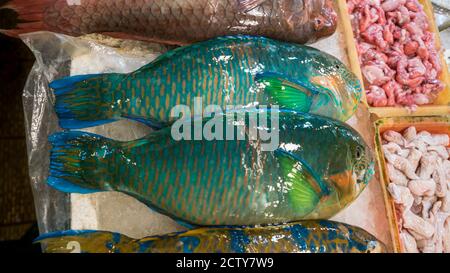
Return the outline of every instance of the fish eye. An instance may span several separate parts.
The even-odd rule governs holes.
[[[358,160],[362,157],[363,153],[362,149],[359,145],[357,148],[356,146],[355,156],[357,160],[358,158]]]
[[[323,23],[322,20],[323,19],[317,18],[316,17],[315,22],[317,28],[321,27]]]
[[[335,66],[338,70],[340,67],[339,65],[335,65]]]

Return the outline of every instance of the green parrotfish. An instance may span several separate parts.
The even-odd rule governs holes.
[[[51,136],[50,141],[53,146],[51,153],[49,184],[62,191],[85,193],[109,190],[122,192],[134,197],[152,208],[185,224],[205,226],[235,225],[239,226],[263,224],[283,223],[305,219],[322,219],[330,217],[354,200],[373,176],[373,158],[369,148],[357,132],[344,123],[323,117],[286,110],[259,109],[252,111],[239,111],[216,115],[209,119],[199,119],[203,128],[214,127],[221,135],[198,140],[183,138],[175,140],[173,127],[161,129],[135,141],[121,142],[84,132],[60,132]],[[262,133],[272,133],[272,139],[262,139]],[[255,112],[259,122],[254,124],[252,117]],[[235,139],[227,137],[232,131]],[[196,127],[196,119],[189,126]]]
[[[381,253],[386,252],[386,247],[372,235],[361,228],[331,221],[302,221],[277,226],[255,227],[240,228],[236,227],[212,228],[201,228],[179,233],[136,239],[132,239],[124,235],[116,233],[96,231],[70,231],[56,232],[42,235],[35,241],[43,243],[46,252],[65,253],[71,252],[76,253]]]
[[[123,118],[138,120],[156,128],[165,127],[176,119],[171,113],[174,106],[186,105],[193,109],[196,97],[201,98],[203,105],[217,105],[225,109],[227,105],[239,106],[273,105],[292,110],[317,114],[345,121],[354,113],[360,100],[362,90],[358,79],[346,66],[333,56],[310,47],[273,40],[262,37],[240,36],[222,37],[175,49],[164,54],[152,62],[129,74],[108,74],[75,76],[53,81],[49,86],[55,90],[56,100],[55,108],[61,128],[78,129],[106,123]]]

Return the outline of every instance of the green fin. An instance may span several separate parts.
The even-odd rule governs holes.
[[[264,73],[256,77],[256,82],[262,86],[271,103],[276,104],[280,106],[280,108],[287,108],[302,112],[309,112],[311,108],[313,98],[317,93],[313,90],[307,88],[299,83],[288,80],[280,75],[269,73]]]
[[[277,150],[276,153],[284,178],[288,181],[292,183],[292,188],[289,192],[289,196],[291,203],[295,209],[297,211],[303,215],[306,215],[313,211],[323,196],[328,194],[329,192],[324,183],[315,175],[313,170],[308,165],[284,150]]]

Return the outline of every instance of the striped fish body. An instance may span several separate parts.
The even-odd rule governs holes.
[[[155,237],[150,237],[137,240],[116,233],[88,231],[73,231],[61,232],[42,236],[36,241],[44,243],[46,252],[68,252],[72,251],[90,253],[232,253],[365,253],[370,252],[377,253],[386,251],[385,246],[372,235],[360,228],[341,223],[326,221],[303,221],[278,226],[235,228],[203,228],[191,230],[186,232]]]
[[[335,57],[306,46],[290,44],[261,37],[239,36],[223,37],[176,49],[165,54],[153,62],[130,74],[110,74],[72,77],[55,81],[50,86],[55,89],[56,99],[56,109],[62,128],[79,128],[93,126],[92,122],[106,123],[121,118],[132,118],[142,121],[150,121],[154,124],[166,124],[176,119],[170,114],[173,107],[179,105],[186,105],[191,109],[195,108],[195,98],[200,97],[203,105],[218,105],[224,109],[228,105],[278,105],[283,108],[322,115],[345,121],[355,112],[361,95],[361,88],[358,79]],[[74,120],[79,122],[75,125],[69,123]]]
[[[263,36],[299,43],[313,42],[322,37],[331,35],[336,29],[337,16],[333,8],[332,0],[306,0],[302,1],[280,0],[258,0],[254,1],[240,0],[89,0],[41,0],[37,2],[31,2],[27,0],[8,0],[0,2],[0,10],[5,7],[5,15],[14,14],[10,19],[0,23],[0,32],[15,36],[22,33],[44,30],[68,34],[74,36],[91,33],[103,33],[122,38],[136,38],[172,44],[183,44],[201,41],[222,35],[245,34]]]
[[[196,225],[243,225],[281,223],[302,219],[330,217],[356,198],[373,174],[373,161],[368,147],[357,133],[343,123],[313,115],[300,114],[289,111],[279,111],[279,143],[274,151],[262,151],[261,140],[186,140],[174,141],[170,129],[163,129],[137,141],[123,143],[85,133],[69,132],[59,133],[50,138],[53,145],[49,183],[59,189],[72,192],[63,186],[66,182],[92,190],[117,190],[133,196],[150,207],[181,221]],[[345,181],[335,180],[336,174],[351,173]],[[321,154],[325,159],[316,162],[317,154]]]

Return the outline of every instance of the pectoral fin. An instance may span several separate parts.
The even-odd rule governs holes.
[[[306,215],[313,211],[322,197],[329,194],[329,191],[325,184],[306,163],[287,152],[279,149],[275,153],[278,159],[281,169],[282,174],[285,180],[291,183],[292,187],[289,193],[291,203],[297,211],[303,215]]]
[[[303,83],[286,79],[281,75],[270,73],[265,73],[256,76],[256,81],[259,87],[264,88],[265,96],[266,94],[270,102],[277,105],[281,108],[287,108],[302,112],[309,112],[313,101],[313,97],[318,93],[311,89],[306,87]]]

